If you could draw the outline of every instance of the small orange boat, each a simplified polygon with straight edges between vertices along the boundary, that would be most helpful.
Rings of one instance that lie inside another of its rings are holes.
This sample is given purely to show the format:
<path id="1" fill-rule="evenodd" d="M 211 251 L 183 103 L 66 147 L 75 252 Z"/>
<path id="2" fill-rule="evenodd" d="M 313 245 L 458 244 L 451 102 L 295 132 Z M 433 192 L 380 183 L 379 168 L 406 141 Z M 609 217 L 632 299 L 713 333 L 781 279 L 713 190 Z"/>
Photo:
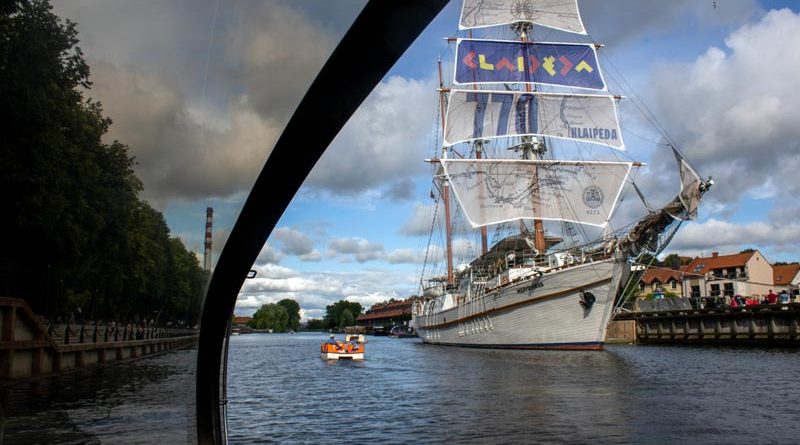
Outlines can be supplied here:
<path id="1" fill-rule="evenodd" d="M 363 342 L 358 341 L 358 336 L 354 335 L 347 339 L 348 341 L 343 342 L 335 340 L 335 336 L 331 335 L 330 340 L 320 345 L 321 354 L 321 358 L 325 360 L 337 360 L 341 359 L 362 360 L 364 359 L 365 346 Z"/>

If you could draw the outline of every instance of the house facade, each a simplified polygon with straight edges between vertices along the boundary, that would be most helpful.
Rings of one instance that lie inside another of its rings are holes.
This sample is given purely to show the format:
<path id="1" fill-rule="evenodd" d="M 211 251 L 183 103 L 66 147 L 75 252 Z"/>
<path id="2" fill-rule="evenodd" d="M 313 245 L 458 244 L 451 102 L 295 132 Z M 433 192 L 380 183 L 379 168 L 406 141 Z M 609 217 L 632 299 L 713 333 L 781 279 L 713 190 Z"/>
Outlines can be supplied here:
<path id="1" fill-rule="evenodd" d="M 682 282 L 684 277 L 683 268 L 676 269 L 658 267 L 654 268 L 648 268 L 643 274 L 639 282 L 639 291 L 636 298 L 645 298 L 650 294 L 654 294 L 660 291 L 666 292 L 674 294 L 678 297 L 683 297 L 683 286 Z"/>
<path id="2" fill-rule="evenodd" d="M 786 264 L 784 265 L 773 265 L 773 281 L 776 293 L 777 291 L 785 289 L 796 295 L 798 294 L 798 290 L 800 287 L 800 264 Z"/>
<path id="3" fill-rule="evenodd" d="M 759 296 L 766 295 L 774 286 L 773 268 L 762 254 L 756 250 L 730 255 L 720 255 L 714 251 L 711 257 L 700 257 L 696 258 L 684 268 L 683 289 L 683 295 L 691 298 L 708 297 L 718 297 L 739 295 L 746 296 Z"/>

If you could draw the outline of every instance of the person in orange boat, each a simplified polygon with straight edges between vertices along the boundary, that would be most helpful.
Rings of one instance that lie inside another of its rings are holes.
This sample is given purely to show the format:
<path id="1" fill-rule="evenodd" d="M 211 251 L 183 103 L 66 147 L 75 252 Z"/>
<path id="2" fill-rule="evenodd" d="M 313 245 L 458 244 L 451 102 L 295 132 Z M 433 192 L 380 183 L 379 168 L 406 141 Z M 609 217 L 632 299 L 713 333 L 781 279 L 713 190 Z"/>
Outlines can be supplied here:
<path id="1" fill-rule="evenodd" d="M 335 335 L 331 334 L 327 342 L 326 341 L 327 348 L 329 352 L 333 352 L 341 350 L 341 346 L 339 344 L 335 339 Z"/>
<path id="2" fill-rule="evenodd" d="M 359 346 L 358 338 L 356 336 L 352 336 L 348 345 L 347 350 L 349 352 L 354 352 L 358 350 Z"/>

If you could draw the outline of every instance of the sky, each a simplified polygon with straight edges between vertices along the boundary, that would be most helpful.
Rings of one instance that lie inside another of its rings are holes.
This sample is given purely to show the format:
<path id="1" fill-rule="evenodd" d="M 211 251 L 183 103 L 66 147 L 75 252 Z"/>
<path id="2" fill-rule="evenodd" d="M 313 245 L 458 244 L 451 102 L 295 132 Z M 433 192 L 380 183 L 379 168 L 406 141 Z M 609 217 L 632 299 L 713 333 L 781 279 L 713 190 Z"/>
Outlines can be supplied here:
<path id="1" fill-rule="evenodd" d="M 85 95 L 101 102 L 105 113 L 113 121 L 106 139 L 126 143 L 137 161 L 136 170 L 145 187 L 143 197 L 165 214 L 170 230 L 201 258 L 206 207 L 214 207 L 214 260 L 221 249 L 250 188 L 282 130 L 310 83 L 364 4 L 356 0 L 330 1 L 190 0 L 132 2 L 123 0 L 75 0 L 54 3 L 55 14 L 77 22 L 81 48 L 90 66 L 93 86 Z M 736 253 L 745 248 L 758 248 L 771 262 L 800 260 L 800 223 L 794 220 L 799 210 L 800 129 L 796 115 L 800 96 L 800 6 L 790 1 L 712 0 L 579 0 L 588 41 L 604 44 L 598 55 L 611 93 L 626 92 L 618 107 L 629 158 L 648 163 L 635 174 L 636 182 L 654 206 L 665 203 L 678 191 L 672 154 L 636 107 L 639 98 L 702 177 L 712 176 L 717 183 L 702 203 L 698 220 L 684 224 L 665 253 L 701 255 Z M 260 305 L 291 297 L 299 302 L 303 318 L 320 318 L 328 305 L 344 298 L 368 306 L 381 301 L 416 295 L 431 223 L 430 172 L 423 159 L 436 153 L 439 137 L 436 61 L 441 56 L 447 73 L 451 72 L 455 50 L 442 38 L 456 35 L 460 1 L 454 0 L 443 10 L 369 96 L 327 150 L 290 205 L 253 266 L 258 275 L 244 284 L 234 312 L 250 316 Z M 575 36 L 538 27 L 534 32 L 539 40 L 572 41 Z M 614 218 L 624 222 L 645 211 L 629 199 Z M 456 250 L 473 243 L 456 234 Z"/>

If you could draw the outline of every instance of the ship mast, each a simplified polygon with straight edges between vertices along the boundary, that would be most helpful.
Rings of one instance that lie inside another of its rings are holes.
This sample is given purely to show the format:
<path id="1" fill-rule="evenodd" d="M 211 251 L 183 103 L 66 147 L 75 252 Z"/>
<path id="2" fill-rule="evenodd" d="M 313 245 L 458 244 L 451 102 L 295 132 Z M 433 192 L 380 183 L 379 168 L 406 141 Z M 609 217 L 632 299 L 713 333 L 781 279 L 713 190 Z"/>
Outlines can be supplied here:
<path id="1" fill-rule="evenodd" d="M 530 159 L 534 156 L 540 160 L 546 149 L 545 145 L 538 140 L 538 138 L 523 137 L 522 154 L 522 159 Z M 546 253 L 546 242 L 545 242 L 543 221 L 538 218 L 534 218 L 534 241 L 535 249 L 542 255 Z M 529 22 L 519 22 L 511 27 L 519 35 L 521 42 L 528 43 L 528 32 L 532 34 L 533 24 Z M 538 191 L 538 187 L 534 187 L 534 200 L 533 205 L 536 206 L 539 200 Z M 531 92 L 535 90 L 530 82 L 525 83 L 526 92 Z M 538 184 L 538 175 L 535 169 L 532 179 L 533 184 Z M 530 76 L 531 73 L 526 72 L 526 76 Z M 535 211 L 534 214 L 539 213 Z"/>
<path id="2" fill-rule="evenodd" d="M 454 284 L 452 245 L 452 238 L 451 215 L 449 195 L 449 184 L 447 178 L 445 178 L 440 191 L 444 204 L 446 236 L 447 283 L 450 285 Z M 438 58 L 438 65 L 439 88 L 440 102 L 440 106 L 442 127 L 444 131 L 446 112 L 446 92 L 444 87 L 442 71 L 441 58 Z M 442 157 L 447 159 L 447 149 L 444 145 L 442 148 Z"/>
<path id="3" fill-rule="evenodd" d="M 484 255 L 488 252 L 488 231 L 487 226 L 483 226 L 480 228 L 481 238 L 481 254 Z M 483 140 L 478 139 L 474 143 L 475 152 L 476 156 L 476 159 L 481 159 L 483 154 Z M 477 79 L 474 79 L 475 81 L 472 86 L 473 90 L 478 90 Z M 470 39 L 473 37 L 471 28 L 468 32 L 468 36 Z M 477 75 L 473 72 L 473 79 Z"/>

